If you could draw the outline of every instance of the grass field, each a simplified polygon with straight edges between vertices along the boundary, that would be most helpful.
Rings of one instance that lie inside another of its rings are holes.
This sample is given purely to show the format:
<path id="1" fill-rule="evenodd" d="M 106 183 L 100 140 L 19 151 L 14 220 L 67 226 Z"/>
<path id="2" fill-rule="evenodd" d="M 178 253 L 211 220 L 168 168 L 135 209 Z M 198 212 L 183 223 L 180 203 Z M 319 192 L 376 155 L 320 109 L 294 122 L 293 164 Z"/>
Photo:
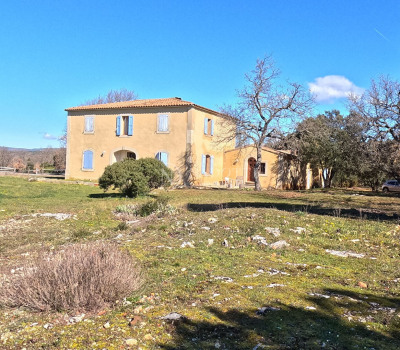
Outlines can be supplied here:
<path id="1" fill-rule="evenodd" d="M 400 228 L 399 223 L 400 197 L 348 190 L 281 191 L 209 190 L 184 190 L 154 191 L 151 198 L 166 196 L 177 210 L 163 217 L 144 220 L 133 226 L 123 226 L 113 212 L 118 205 L 146 202 L 148 198 L 124 199 L 115 192 L 104 193 L 96 187 L 32 182 L 20 178 L 1 177 L 0 182 L 0 274 L 7 274 L 18 267 L 22 260 L 68 244 L 96 240 L 114 241 L 127 248 L 142 266 L 145 282 L 140 292 L 113 308 L 96 314 L 85 314 L 79 322 L 70 322 L 70 318 L 81 313 L 38 313 L 20 309 L 0 309 L 0 349 L 315 349 L 400 349 Z M 159 319 L 170 312 L 177 312 L 185 316 L 186 320 L 173 323 Z M 274 250 L 270 244 L 284 239 L 288 245 Z M 70 214 L 69 218 L 58 220 L 50 214 Z M 264 237 L 268 245 L 260 243 L 256 236 Z"/>

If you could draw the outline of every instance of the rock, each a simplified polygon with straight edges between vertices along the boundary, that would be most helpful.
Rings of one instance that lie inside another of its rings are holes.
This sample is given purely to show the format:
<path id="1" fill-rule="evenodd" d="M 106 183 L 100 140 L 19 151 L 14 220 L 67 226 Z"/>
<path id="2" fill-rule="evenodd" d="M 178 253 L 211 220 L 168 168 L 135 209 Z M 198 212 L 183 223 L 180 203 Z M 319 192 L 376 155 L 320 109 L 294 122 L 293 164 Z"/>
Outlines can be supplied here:
<path id="1" fill-rule="evenodd" d="M 263 245 L 268 246 L 268 244 L 265 237 L 263 237 L 259 235 L 256 235 L 252 237 L 252 240 L 257 242 L 259 244 Z"/>
<path id="2" fill-rule="evenodd" d="M 223 242 L 222 241 L 222 246 L 227 247 L 229 247 L 229 244 L 227 240 L 225 238 Z"/>
<path id="3" fill-rule="evenodd" d="M 219 220 L 216 218 L 210 218 L 209 217 L 208 222 L 212 224 L 217 222 Z"/>
<path id="4" fill-rule="evenodd" d="M 208 231 L 210 230 L 210 227 L 205 226 L 200 228 Z"/>
<path id="5" fill-rule="evenodd" d="M 187 269 L 185 267 L 180 269 L 182 270 L 180 271 L 185 272 Z"/>
<path id="6" fill-rule="evenodd" d="M 213 245 L 214 241 L 214 239 L 208 239 L 208 246 L 209 246 Z"/>
<path id="7" fill-rule="evenodd" d="M 189 247 L 190 248 L 194 248 L 194 244 L 191 242 L 184 242 L 181 244 L 181 248 Z"/>
<path id="8" fill-rule="evenodd" d="M 134 346 L 138 344 L 138 341 L 137 340 L 133 338 L 130 338 L 125 341 L 125 342 L 127 346 Z"/>
<path id="9" fill-rule="evenodd" d="M 263 307 L 259 308 L 256 312 L 257 315 L 263 315 L 267 313 L 267 312 L 274 311 L 279 311 L 280 309 L 281 308 L 273 307 Z"/>
<path id="10" fill-rule="evenodd" d="M 265 227 L 266 232 L 271 234 L 275 237 L 279 237 L 280 235 L 280 229 L 278 228 L 269 227 Z"/>
<path id="11" fill-rule="evenodd" d="M 271 244 L 270 247 L 275 250 L 277 249 L 281 249 L 290 245 L 284 240 L 282 240 Z"/>
<path id="12" fill-rule="evenodd" d="M 218 349 L 222 346 L 221 345 L 218 340 L 214 345 L 215 348 Z"/>
<path id="13" fill-rule="evenodd" d="M 151 340 L 154 338 L 150 335 L 152 334 L 147 334 L 144 336 L 144 340 Z"/>
<path id="14" fill-rule="evenodd" d="M 363 258 L 366 255 L 362 253 L 356 253 L 349 251 L 339 251 L 327 249 L 325 251 L 330 254 L 335 256 L 344 257 L 344 258 L 349 257 Z"/>
<path id="15" fill-rule="evenodd" d="M 80 322 L 84 319 L 85 315 L 86 314 L 83 314 L 79 315 L 69 318 L 69 323 L 71 323 L 71 324 Z"/>
<path id="16" fill-rule="evenodd" d="M 110 323 L 108 322 L 106 322 L 103 326 L 103 328 L 107 329 L 111 327 Z"/>
<path id="17" fill-rule="evenodd" d="M 172 321 L 181 321 L 186 319 L 186 317 L 176 312 L 172 312 L 164 316 L 160 317 L 159 318 L 163 320 Z"/>
<path id="18" fill-rule="evenodd" d="M 54 326 L 50 323 L 46 323 L 43 327 L 43 328 L 48 329 L 54 328 L 52 327 Z"/>
<path id="19" fill-rule="evenodd" d="M 308 310 L 316 310 L 316 308 L 312 306 L 306 306 L 305 309 Z"/>
<path id="20" fill-rule="evenodd" d="M 272 283 L 272 284 L 265 286 L 268 288 L 280 287 L 284 287 L 287 285 L 282 284 Z"/>
<path id="21" fill-rule="evenodd" d="M 305 233 L 306 231 L 306 229 L 302 227 L 296 227 L 295 229 L 291 229 L 289 230 L 297 234 Z"/>
<path id="22" fill-rule="evenodd" d="M 222 281 L 230 283 L 231 282 L 233 282 L 233 279 L 229 277 L 221 276 L 217 276 L 213 278 L 217 280 L 222 280 Z"/>
<path id="23" fill-rule="evenodd" d="M 365 283 L 361 281 L 359 283 L 358 281 L 358 286 L 361 288 L 368 288 L 368 285 Z"/>

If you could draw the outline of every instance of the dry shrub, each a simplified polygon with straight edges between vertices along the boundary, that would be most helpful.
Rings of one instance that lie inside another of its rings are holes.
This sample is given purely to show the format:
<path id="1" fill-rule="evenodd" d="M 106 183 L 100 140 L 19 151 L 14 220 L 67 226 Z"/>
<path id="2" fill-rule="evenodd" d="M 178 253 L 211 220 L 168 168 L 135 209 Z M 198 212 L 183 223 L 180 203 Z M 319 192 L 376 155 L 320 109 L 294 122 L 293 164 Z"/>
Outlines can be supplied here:
<path id="1" fill-rule="evenodd" d="M 22 267 L 17 269 L 19 273 L 8 275 L 0 286 L 0 304 L 9 307 L 24 307 L 37 311 L 95 311 L 113 304 L 118 300 L 130 295 L 141 286 L 141 278 L 140 269 L 128 252 L 120 250 L 116 245 L 103 242 L 93 242 L 86 244 L 76 244 L 68 246 L 63 250 L 45 255 L 31 262 L 25 262 Z"/>

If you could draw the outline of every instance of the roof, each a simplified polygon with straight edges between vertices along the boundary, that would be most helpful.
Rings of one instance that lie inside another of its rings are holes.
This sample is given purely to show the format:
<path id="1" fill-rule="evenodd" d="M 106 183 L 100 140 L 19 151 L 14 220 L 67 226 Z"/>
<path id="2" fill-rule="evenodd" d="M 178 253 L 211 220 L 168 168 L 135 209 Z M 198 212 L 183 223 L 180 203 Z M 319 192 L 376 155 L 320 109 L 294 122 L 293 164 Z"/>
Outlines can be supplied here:
<path id="1" fill-rule="evenodd" d="M 287 150 L 277 150 L 267 146 L 262 146 L 262 150 L 265 151 L 277 154 L 283 153 L 288 155 L 292 155 L 291 151 Z M 239 147 L 229 150 L 225 151 L 225 153 L 229 152 L 238 151 L 238 150 L 251 147 L 251 148 L 255 148 L 255 145 L 251 144 L 247 145 L 245 145 L 241 147 Z"/>
<path id="2" fill-rule="evenodd" d="M 194 107 L 207 112 L 218 115 L 219 113 L 213 110 L 200 106 L 188 101 L 185 101 L 178 97 L 174 97 L 172 98 L 146 99 L 141 99 L 121 102 L 107 103 L 103 104 L 87 105 L 72 107 L 65 109 L 67 111 L 73 111 L 96 110 L 113 109 L 136 108 L 141 108 L 164 107 L 176 107 L 185 106 Z"/>

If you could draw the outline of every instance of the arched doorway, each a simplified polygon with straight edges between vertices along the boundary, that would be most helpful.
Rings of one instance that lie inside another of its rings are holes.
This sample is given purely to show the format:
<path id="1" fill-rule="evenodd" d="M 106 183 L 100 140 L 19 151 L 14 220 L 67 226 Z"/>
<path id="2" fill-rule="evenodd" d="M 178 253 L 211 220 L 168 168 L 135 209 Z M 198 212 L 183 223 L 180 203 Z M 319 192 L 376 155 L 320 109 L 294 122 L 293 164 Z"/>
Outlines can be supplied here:
<path id="1" fill-rule="evenodd" d="M 247 181 L 255 182 L 254 173 L 254 168 L 256 163 L 256 159 L 252 157 L 248 159 L 248 168 Z"/>
<path id="2" fill-rule="evenodd" d="M 130 150 L 120 150 L 113 152 L 112 156 L 111 163 L 119 162 L 122 161 L 127 158 L 131 159 L 135 159 L 137 158 L 136 153 Z"/>

